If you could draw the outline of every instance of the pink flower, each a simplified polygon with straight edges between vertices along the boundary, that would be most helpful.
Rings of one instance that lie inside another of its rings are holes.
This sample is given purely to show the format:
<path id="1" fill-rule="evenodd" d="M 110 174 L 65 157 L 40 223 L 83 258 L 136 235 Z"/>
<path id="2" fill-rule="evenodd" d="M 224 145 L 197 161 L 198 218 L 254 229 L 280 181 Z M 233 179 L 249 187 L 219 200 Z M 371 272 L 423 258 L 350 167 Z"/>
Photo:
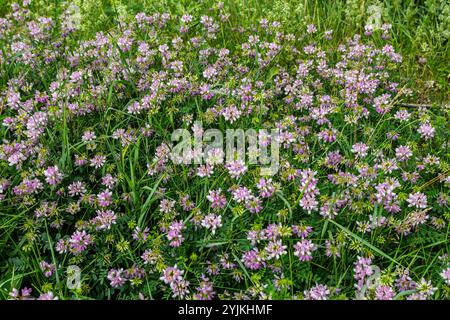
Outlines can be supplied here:
<path id="1" fill-rule="evenodd" d="M 389 286 L 385 285 L 381 285 L 377 287 L 375 291 L 375 296 L 376 300 L 391 300 L 393 299 L 395 295 L 395 291 Z"/>
<path id="2" fill-rule="evenodd" d="M 87 248 L 92 242 L 91 236 L 85 231 L 84 230 L 82 231 L 76 231 L 71 237 L 69 241 L 69 243 L 70 251 L 76 254 L 80 253 L 87 249 Z"/>
<path id="3" fill-rule="evenodd" d="M 49 277 L 55 272 L 56 268 L 54 264 L 50 264 L 45 261 L 41 261 L 39 265 L 42 272 L 43 272 L 45 277 Z"/>
<path id="4" fill-rule="evenodd" d="M 216 190 L 210 190 L 208 196 L 207 194 L 207 198 L 211 203 L 211 208 L 214 208 L 221 209 L 225 207 L 227 201 L 225 197 L 222 194 L 221 188 Z"/>
<path id="5" fill-rule="evenodd" d="M 168 268 L 164 269 L 163 274 L 160 278 L 165 284 L 170 284 L 174 282 L 177 282 L 182 280 L 182 275 L 184 274 L 184 270 L 182 270 L 178 269 L 177 265 L 176 265 L 172 267 L 166 267 Z"/>
<path id="6" fill-rule="evenodd" d="M 86 189 L 84 183 L 80 181 L 77 181 L 72 183 L 68 186 L 69 192 L 68 192 L 71 197 L 77 196 L 81 196 L 85 194 L 86 193 Z"/>
<path id="7" fill-rule="evenodd" d="M 245 207 L 252 213 L 259 213 L 263 208 L 261 199 L 255 196 L 249 196 L 245 202 Z"/>
<path id="8" fill-rule="evenodd" d="M 169 242 L 170 240 L 169 245 L 173 247 L 179 247 L 182 243 L 184 240 L 184 238 L 181 232 L 185 227 L 185 226 L 182 220 L 173 222 L 169 225 L 169 229 L 167 235 Z"/>
<path id="9" fill-rule="evenodd" d="M 97 138 L 95 132 L 91 131 L 86 131 L 83 133 L 82 140 L 84 142 L 89 142 L 96 139 Z"/>
<path id="10" fill-rule="evenodd" d="M 37 300 L 58 300 L 58 297 L 56 296 L 54 296 L 53 292 L 49 291 L 51 292 L 43 293 L 39 296 Z"/>
<path id="11" fill-rule="evenodd" d="M 427 207 L 427 198 L 425 194 L 418 192 L 417 193 L 411 194 L 409 196 L 407 200 L 408 204 L 409 203 L 408 207 L 414 207 L 421 208 L 423 209 Z"/>
<path id="12" fill-rule="evenodd" d="M 287 253 L 286 248 L 287 250 L 287 246 L 282 244 L 282 240 L 277 240 L 275 241 L 270 241 L 266 247 L 265 250 L 267 254 L 267 259 L 273 259 L 273 258 L 277 259 L 277 260 L 281 258 L 281 256 L 286 254 Z"/>
<path id="13" fill-rule="evenodd" d="M 230 163 L 226 164 L 226 167 L 228 171 L 232 178 L 238 178 L 244 174 L 247 170 L 247 165 L 246 167 L 244 161 L 240 160 L 235 160 L 237 161 L 233 161 Z"/>
<path id="14" fill-rule="evenodd" d="M 273 183 L 272 184 L 272 179 L 268 178 L 270 179 L 261 178 L 257 184 L 257 188 L 259 189 L 260 195 L 263 198 L 267 198 L 271 197 L 274 193 L 275 191 L 275 187 Z"/>
<path id="15" fill-rule="evenodd" d="M 440 273 L 441 276 L 445 281 L 447 285 L 450 285 L 450 267 L 445 269 Z"/>
<path id="16" fill-rule="evenodd" d="M 369 148 L 366 144 L 360 142 L 353 145 L 351 150 L 357 157 L 362 158 L 366 157 L 367 156 L 367 152 Z"/>
<path id="17" fill-rule="evenodd" d="M 45 180 L 48 184 L 52 185 L 56 185 L 60 183 L 62 180 L 63 176 L 59 170 L 60 169 L 56 166 L 52 166 L 54 167 L 48 167 L 44 172 Z"/>
<path id="18" fill-rule="evenodd" d="M 91 222 L 96 228 L 96 230 L 109 230 L 114 223 L 115 225 L 117 217 L 113 210 L 98 210 L 97 212 L 97 216 L 92 219 Z"/>
<path id="19" fill-rule="evenodd" d="M 307 32 L 308 34 L 312 34 L 316 32 L 317 32 L 317 28 L 314 24 L 310 24 L 308 25 L 307 26 Z"/>
<path id="20" fill-rule="evenodd" d="M 257 248 L 253 248 L 252 250 L 244 252 L 242 259 L 242 261 L 246 268 L 248 268 L 252 270 L 256 270 L 262 268 L 265 264 L 261 257 L 259 256 L 259 252 Z"/>
<path id="21" fill-rule="evenodd" d="M 96 155 L 91 159 L 90 164 L 91 166 L 97 169 L 101 167 L 105 164 L 106 158 L 106 156 L 100 155 Z"/>
<path id="22" fill-rule="evenodd" d="M 107 278 L 110 282 L 111 286 L 114 288 L 120 287 L 124 285 L 126 281 L 125 277 L 123 275 L 124 270 L 121 268 L 119 269 L 111 269 L 108 273 Z"/>
<path id="23" fill-rule="evenodd" d="M 423 123 L 418 129 L 418 131 L 425 140 L 428 140 L 434 137 L 435 131 L 434 127 L 432 126 L 427 122 L 428 123 Z"/>
<path id="24" fill-rule="evenodd" d="M 220 228 L 222 225 L 222 217 L 219 215 L 213 214 L 209 214 L 204 217 L 201 222 L 201 225 L 207 229 L 211 229 L 212 234 L 214 235 L 216 231 L 216 229 Z"/>
<path id="25" fill-rule="evenodd" d="M 412 153 L 409 147 L 405 146 L 399 146 L 399 147 L 395 149 L 397 161 L 407 161 L 412 155 Z"/>
<path id="26" fill-rule="evenodd" d="M 305 290 L 304 293 L 305 300 L 328 300 L 328 296 L 330 295 L 330 291 L 326 285 L 318 284 L 317 285 L 313 287 L 309 290 Z"/>
<path id="27" fill-rule="evenodd" d="M 102 192 L 97 195 L 97 199 L 99 206 L 104 207 L 106 207 L 112 204 L 113 200 L 112 199 L 112 192 L 107 189 L 103 192 Z"/>
<path id="28" fill-rule="evenodd" d="M 312 252 L 316 250 L 317 249 L 316 245 L 312 243 L 312 241 L 304 239 L 295 244 L 294 246 L 295 252 L 294 250 L 294 255 L 298 257 L 300 261 L 308 261 L 312 260 Z"/>

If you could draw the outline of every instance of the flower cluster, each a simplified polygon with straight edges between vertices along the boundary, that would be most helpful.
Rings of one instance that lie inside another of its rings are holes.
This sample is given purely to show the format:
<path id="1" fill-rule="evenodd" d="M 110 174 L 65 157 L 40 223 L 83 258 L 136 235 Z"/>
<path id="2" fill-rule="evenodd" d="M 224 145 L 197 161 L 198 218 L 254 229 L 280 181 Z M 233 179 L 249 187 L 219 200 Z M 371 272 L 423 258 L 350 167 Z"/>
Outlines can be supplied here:
<path id="1" fill-rule="evenodd" d="M 356 34 L 342 42 L 334 41 L 332 32 L 310 23 L 294 34 L 285 31 L 281 22 L 263 19 L 249 29 L 236 24 L 225 4 L 218 4 L 203 14 L 143 12 L 123 17 L 118 28 L 87 35 L 66 20 L 43 17 L 24 1 L 24 5 L 13 5 L 0 21 L 0 119 L 0 222 L 5 231 L 5 248 L 14 248 L 1 268 L 9 275 L 24 267 L 20 283 L 11 283 L 10 299 L 33 299 L 30 287 L 37 288 L 39 300 L 82 296 L 103 299 L 171 298 L 182 299 L 370 299 L 430 299 L 449 295 L 450 273 L 445 255 L 449 218 L 450 189 L 448 109 L 427 107 L 408 107 L 417 97 L 398 70 L 403 58 L 388 41 L 389 24 L 380 29 L 366 28 L 364 34 Z M 179 159 L 171 159 L 171 133 L 179 127 L 193 132 L 192 144 L 209 129 L 258 129 L 258 146 L 271 146 L 279 142 L 279 170 L 270 176 L 247 158 L 264 153 L 252 143 L 245 157 L 226 162 L 222 149 L 194 150 Z M 57 278 L 72 264 L 81 267 L 83 285 L 78 290 L 59 291 Z M 280 134 L 275 138 L 263 132 L 276 128 Z M 434 265 L 425 268 L 425 259 Z"/>

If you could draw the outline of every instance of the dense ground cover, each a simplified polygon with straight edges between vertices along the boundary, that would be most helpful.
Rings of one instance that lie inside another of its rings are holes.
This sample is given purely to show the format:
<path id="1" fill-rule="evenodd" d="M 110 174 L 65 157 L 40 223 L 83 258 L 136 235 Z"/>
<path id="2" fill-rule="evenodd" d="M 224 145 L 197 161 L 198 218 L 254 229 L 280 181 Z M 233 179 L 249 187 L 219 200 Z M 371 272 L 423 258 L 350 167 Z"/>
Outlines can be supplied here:
<path id="1" fill-rule="evenodd" d="M 318 2 L 201 2 L 175 1 L 51 3 L 37 2 L 14 4 L 4 1 L 0 13 L 0 122 L 0 298 L 191 299 L 447 299 L 450 293 L 449 220 L 450 194 L 448 76 L 448 4 L 441 0 L 407 4 L 350 1 Z M 220 150 L 205 151 L 202 163 L 190 161 L 202 154 L 186 153 L 180 164 L 170 158 L 172 132 L 182 127 L 196 138 L 208 129 L 279 130 L 278 138 L 259 133 L 259 147 L 279 144 L 279 167 L 273 175 L 262 175 L 261 166 L 243 161 L 225 161 Z"/>

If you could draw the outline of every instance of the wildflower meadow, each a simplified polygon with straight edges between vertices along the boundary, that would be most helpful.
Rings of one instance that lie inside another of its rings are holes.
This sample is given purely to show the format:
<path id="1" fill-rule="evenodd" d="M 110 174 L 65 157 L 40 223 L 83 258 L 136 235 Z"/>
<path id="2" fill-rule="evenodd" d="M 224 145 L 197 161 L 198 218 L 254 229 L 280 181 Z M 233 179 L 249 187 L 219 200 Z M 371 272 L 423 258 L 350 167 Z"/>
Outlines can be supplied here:
<path id="1" fill-rule="evenodd" d="M 450 298 L 450 3 L 444 0 L 410 1 L 307 1 L 301 0 L 153 1 L 88 0 L 84 1 L 0 0 L 0 299 L 72 300 L 77 299 L 116 300 L 267 300 L 442 300 Z"/>

